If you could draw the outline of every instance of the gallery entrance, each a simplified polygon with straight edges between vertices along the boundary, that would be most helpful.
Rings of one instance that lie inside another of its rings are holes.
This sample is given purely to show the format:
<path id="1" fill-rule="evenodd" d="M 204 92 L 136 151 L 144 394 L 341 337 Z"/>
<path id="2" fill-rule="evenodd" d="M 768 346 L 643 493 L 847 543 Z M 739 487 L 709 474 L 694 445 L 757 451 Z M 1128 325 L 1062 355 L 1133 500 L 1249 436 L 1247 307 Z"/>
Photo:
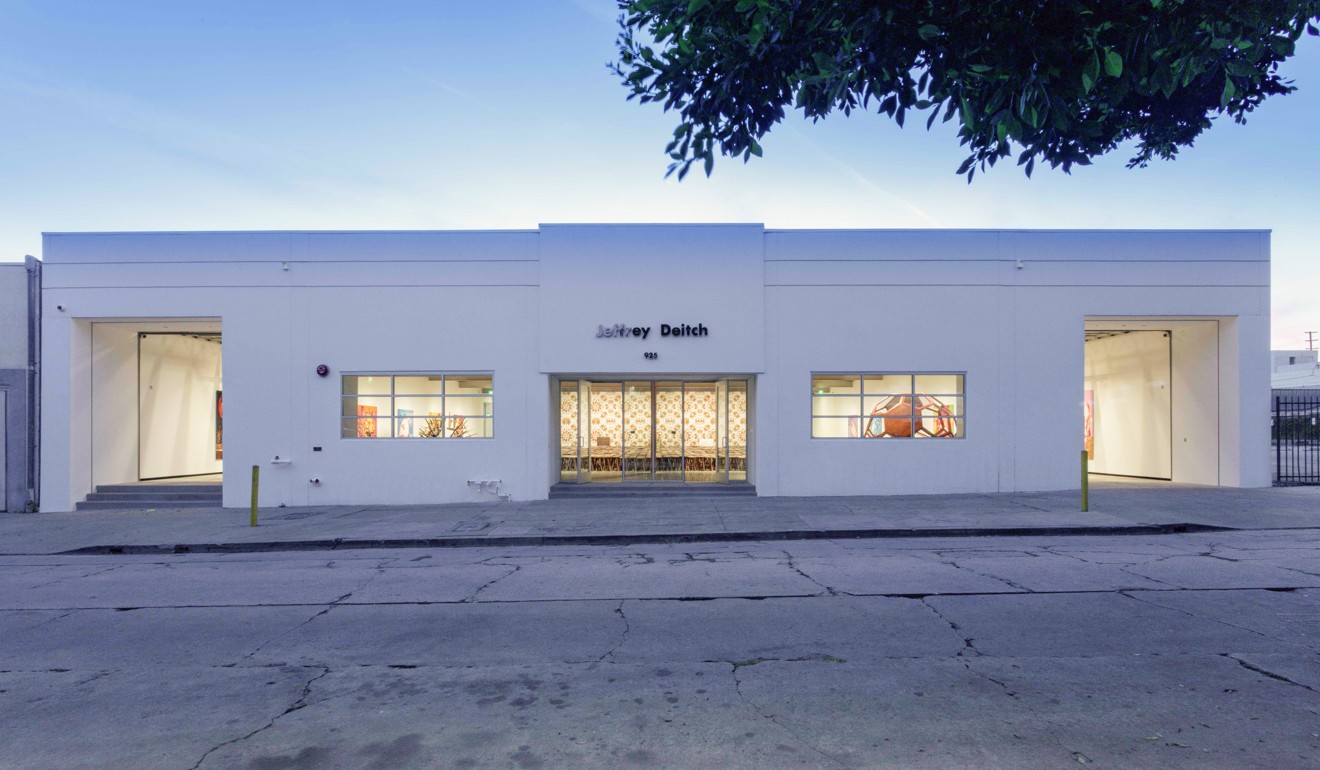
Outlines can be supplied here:
<path id="1" fill-rule="evenodd" d="M 1082 439 L 1091 474 L 1217 486 L 1220 482 L 1220 323 L 1214 319 L 1108 317 L 1085 319 Z"/>
<path id="2" fill-rule="evenodd" d="M 559 384 L 560 444 L 560 481 L 572 483 L 659 482 L 712 483 L 743 482 L 747 481 L 748 411 L 748 380 L 723 378 L 714 380 L 561 380 Z"/>

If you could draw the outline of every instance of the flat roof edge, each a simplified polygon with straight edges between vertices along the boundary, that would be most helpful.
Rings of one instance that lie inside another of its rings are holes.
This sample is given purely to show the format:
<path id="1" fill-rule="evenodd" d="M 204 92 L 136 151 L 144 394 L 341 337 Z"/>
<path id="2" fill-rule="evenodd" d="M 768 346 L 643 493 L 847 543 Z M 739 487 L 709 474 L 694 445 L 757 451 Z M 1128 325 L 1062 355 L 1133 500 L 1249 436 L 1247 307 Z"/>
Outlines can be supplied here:
<path id="1" fill-rule="evenodd" d="M 91 237 L 177 235 L 182 236 L 221 235 L 425 235 L 462 234 L 536 234 L 546 228 L 575 227 L 591 228 L 722 227 L 761 227 L 766 234 L 873 233 L 916 233 L 925 234 L 948 233 L 969 233 L 1064 234 L 1069 233 L 1136 234 L 1272 234 L 1273 228 L 862 228 L 770 228 L 758 223 L 635 222 L 631 223 L 542 223 L 535 228 L 333 230 L 274 229 L 270 230 L 133 230 L 111 231 L 42 231 L 42 237 Z"/>
<path id="2" fill-rule="evenodd" d="M 44 237 L 51 236 L 65 237 L 78 236 L 102 236 L 185 235 L 329 235 L 398 234 L 535 234 L 539 229 L 477 229 L 421 230 L 416 230 L 142 230 L 106 231 L 44 231 L 40 234 Z"/>
<path id="3" fill-rule="evenodd" d="M 936 233 L 943 232 L 966 233 L 1019 233 L 1038 234 L 1089 233 L 1125 233 L 1148 234 L 1166 233 L 1179 234 L 1207 234 L 1226 233 L 1241 234 L 1245 233 L 1268 234 L 1273 233 L 1271 228 L 772 228 L 766 228 L 766 234 L 795 233 Z"/>

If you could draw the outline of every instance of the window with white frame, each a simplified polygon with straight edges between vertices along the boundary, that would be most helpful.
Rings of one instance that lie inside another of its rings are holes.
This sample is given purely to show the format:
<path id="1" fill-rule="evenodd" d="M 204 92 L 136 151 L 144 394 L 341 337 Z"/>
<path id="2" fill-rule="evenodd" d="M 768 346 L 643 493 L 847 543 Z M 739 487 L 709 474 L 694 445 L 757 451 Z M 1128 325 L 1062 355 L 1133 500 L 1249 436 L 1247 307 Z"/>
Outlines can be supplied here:
<path id="1" fill-rule="evenodd" d="M 812 438 L 963 438 L 965 431 L 964 374 L 960 373 L 812 373 Z"/>
<path id="2" fill-rule="evenodd" d="M 342 375 L 341 438 L 493 438 L 493 377 L 489 374 L 412 373 L 405 374 L 362 373 Z"/>

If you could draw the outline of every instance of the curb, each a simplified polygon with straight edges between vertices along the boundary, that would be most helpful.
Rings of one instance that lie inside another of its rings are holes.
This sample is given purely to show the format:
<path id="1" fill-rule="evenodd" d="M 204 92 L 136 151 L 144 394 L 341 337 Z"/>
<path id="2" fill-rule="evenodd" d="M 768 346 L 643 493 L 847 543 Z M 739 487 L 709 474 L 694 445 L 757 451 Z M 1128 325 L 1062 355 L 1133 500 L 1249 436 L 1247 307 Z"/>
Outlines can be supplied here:
<path id="1" fill-rule="evenodd" d="M 881 529 L 800 530 L 655 534 L 567 535 L 489 537 L 447 537 L 392 539 L 342 539 L 221 543 L 99 545 L 57 552 L 48 555 L 108 555 L 217 554 L 382 549 L 526 547 L 531 546 L 610 546 L 644 544 L 720 543 L 731 542 L 852 539 L 900 539 L 925 538 L 1164 535 L 1232 531 L 1237 528 L 1190 523 L 1107 527 L 1094 526 L 1052 527 Z"/>

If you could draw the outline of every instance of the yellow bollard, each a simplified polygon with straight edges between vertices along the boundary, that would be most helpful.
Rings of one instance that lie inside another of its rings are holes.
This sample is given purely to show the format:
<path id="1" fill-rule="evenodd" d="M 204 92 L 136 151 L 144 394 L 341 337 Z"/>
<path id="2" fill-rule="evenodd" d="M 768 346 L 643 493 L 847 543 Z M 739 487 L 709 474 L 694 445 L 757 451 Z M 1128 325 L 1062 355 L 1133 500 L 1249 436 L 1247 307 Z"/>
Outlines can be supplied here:
<path id="1" fill-rule="evenodd" d="M 1090 510 L 1090 457 L 1086 453 L 1086 449 L 1081 449 L 1081 512 L 1085 512 Z"/>
<path id="2" fill-rule="evenodd" d="M 259 474 L 259 466 L 255 465 L 252 468 L 251 504 L 250 519 L 250 527 L 254 527 L 258 526 L 258 496 Z"/>

